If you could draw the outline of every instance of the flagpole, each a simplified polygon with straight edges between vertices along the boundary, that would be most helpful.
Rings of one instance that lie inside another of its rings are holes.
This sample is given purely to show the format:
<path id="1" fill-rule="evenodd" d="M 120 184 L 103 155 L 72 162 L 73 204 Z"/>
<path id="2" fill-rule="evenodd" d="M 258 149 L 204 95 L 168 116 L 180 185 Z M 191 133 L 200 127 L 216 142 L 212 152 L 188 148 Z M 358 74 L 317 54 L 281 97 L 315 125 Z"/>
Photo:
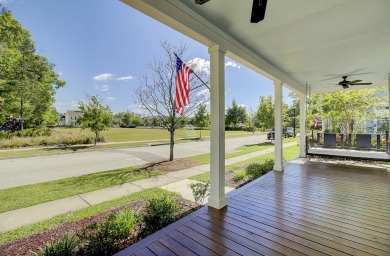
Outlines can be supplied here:
<path id="1" fill-rule="evenodd" d="M 209 89 L 211 88 L 196 74 L 194 70 L 193 73 L 202 83 L 204 85 Z M 180 59 L 176 53 L 174 51 L 173 53 L 176 57 Z"/>

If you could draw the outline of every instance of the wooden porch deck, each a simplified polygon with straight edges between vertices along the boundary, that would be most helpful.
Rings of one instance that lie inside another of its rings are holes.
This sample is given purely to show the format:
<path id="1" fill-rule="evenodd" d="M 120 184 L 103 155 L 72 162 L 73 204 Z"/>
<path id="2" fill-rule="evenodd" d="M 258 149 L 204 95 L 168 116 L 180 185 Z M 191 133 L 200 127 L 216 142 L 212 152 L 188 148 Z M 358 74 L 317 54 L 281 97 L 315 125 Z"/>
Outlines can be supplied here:
<path id="1" fill-rule="evenodd" d="M 303 164 L 297 162 L 288 164 L 283 173 L 272 172 L 234 192 L 229 196 L 228 207 L 220 211 L 205 207 L 117 254 L 121 256 L 134 255 L 390 255 L 390 172 L 379 169 L 310 162 Z"/>

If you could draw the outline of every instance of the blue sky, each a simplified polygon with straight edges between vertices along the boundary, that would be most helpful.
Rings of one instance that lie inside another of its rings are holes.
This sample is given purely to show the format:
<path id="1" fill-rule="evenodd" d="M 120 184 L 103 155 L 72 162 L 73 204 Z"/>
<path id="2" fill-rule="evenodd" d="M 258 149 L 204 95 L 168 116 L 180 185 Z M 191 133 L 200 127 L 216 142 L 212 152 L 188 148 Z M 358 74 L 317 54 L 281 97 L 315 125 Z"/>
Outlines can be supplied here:
<path id="1" fill-rule="evenodd" d="M 187 43 L 189 47 L 186 61 L 196 58 L 204 59 L 206 64 L 209 59 L 207 47 L 154 20 L 117 0 L 0 0 L 3 5 L 10 10 L 15 18 L 28 30 L 36 44 L 37 53 L 45 56 L 56 65 L 55 69 L 61 79 L 66 81 L 66 86 L 57 91 L 55 106 L 59 112 L 77 108 L 77 100 L 82 100 L 87 95 L 98 95 L 114 112 L 129 111 L 142 112 L 136 106 L 133 96 L 133 92 L 139 85 L 139 77 L 147 73 L 146 64 L 152 62 L 154 56 L 161 54 L 160 40 L 167 40 L 178 44 Z M 259 103 L 259 96 L 273 95 L 273 86 L 272 82 L 242 65 L 226 58 L 226 106 L 230 105 L 234 97 L 237 102 L 255 110 Z M 285 103 L 290 101 L 287 97 L 288 90 L 284 89 Z"/>

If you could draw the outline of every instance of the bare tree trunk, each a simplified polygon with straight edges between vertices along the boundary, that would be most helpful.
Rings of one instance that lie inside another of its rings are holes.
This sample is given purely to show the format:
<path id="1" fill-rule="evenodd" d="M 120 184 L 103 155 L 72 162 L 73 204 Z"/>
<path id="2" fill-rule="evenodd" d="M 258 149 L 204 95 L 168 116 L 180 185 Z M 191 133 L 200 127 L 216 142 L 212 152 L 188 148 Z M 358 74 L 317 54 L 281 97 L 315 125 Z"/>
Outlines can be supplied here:
<path id="1" fill-rule="evenodd" d="M 99 135 L 98 131 L 97 133 L 96 131 L 95 136 L 94 146 L 96 146 Z"/>
<path id="2" fill-rule="evenodd" d="M 23 99 L 21 96 L 20 105 L 20 117 L 22 121 L 21 124 L 21 130 L 24 130 L 23 117 Z"/>
<path id="3" fill-rule="evenodd" d="M 174 147 L 174 138 L 175 128 L 172 126 L 169 131 L 170 131 L 170 154 L 169 161 L 172 161 L 174 157 L 174 151 L 173 153 Z"/>

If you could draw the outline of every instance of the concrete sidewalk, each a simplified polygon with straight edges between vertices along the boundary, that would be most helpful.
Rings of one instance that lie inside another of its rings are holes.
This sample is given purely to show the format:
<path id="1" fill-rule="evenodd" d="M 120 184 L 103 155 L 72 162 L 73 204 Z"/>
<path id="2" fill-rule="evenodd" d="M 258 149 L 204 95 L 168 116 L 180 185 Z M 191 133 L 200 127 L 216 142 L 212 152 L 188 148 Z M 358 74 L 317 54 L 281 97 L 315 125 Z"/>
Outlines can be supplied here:
<path id="1" fill-rule="evenodd" d="M 24 208 L 5 212 L 0 214 L 0 232 L 5 232 L 25 225 L 29 225 L 62 214 L 70 212 L 115 199 L 149 188 L 158 187 L 181 194 L 187 199 L 193 200 L 189 193 L 192 191 L 186 185 L 190 183 L 187 179 L 192 176 L 211 171 L 209 164 L 205 164 L 190 168 L 168 173 L 163 175 L 148 178 L 115 186 L 69 197 L 40 204 Z M 225 164 L 228 165 L 249 159 L 258 156 L 273 152 L 275 147 L 270 148 L 231 158 L 225 160 Z M 297 145 L 297 142 L 283 144 L 283 147 L 287 147 Z M 234 189 L 226 187 L 225 191 L 230 191 Z"/>

